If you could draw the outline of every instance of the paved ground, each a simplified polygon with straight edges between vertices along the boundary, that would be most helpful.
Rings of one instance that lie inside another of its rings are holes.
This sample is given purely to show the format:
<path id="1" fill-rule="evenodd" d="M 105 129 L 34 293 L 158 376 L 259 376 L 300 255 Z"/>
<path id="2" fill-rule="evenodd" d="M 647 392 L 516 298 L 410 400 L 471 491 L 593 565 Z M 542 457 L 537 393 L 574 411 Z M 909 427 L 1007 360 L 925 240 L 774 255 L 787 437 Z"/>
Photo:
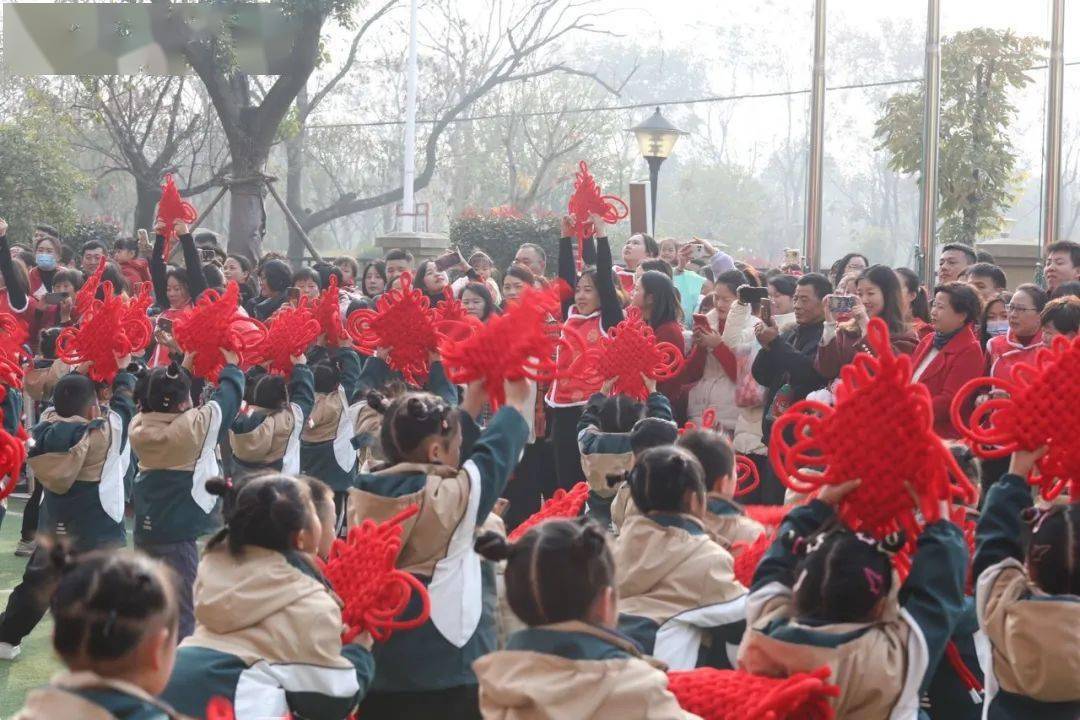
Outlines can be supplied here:
<path id="1" fill-rule="evenodd" d="M 0 718 L 9 718 L 21 707 L 29 689 L 44 684 L 60 667 L 51 650 L 51 621 L 47 615 L 30 636 L 23 641 L 21 656 L 13 662 L 0 661 Z M 7 598 L 20 579 L 26 563 L 26 558 L 15 557 L 13 553 L 20 532 L 21 514 L 26 500 L 10 496 L 7 515 L 0 527 L 0 607 L 6 606 Z"/>

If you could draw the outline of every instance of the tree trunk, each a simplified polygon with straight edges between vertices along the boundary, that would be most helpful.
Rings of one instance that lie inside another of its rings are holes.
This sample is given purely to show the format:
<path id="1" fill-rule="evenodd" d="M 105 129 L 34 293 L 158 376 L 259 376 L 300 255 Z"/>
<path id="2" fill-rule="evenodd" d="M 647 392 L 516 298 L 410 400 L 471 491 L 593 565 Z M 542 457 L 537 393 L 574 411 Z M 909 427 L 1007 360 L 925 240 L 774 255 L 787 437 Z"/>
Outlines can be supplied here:
<path id="1" fill-rule="evenodd" d="M 146 229 L 152 236 L 156 217 L 156 206 L 160 197 L 161 191 L 159 186 L 155 184 L 148 185 L 136 179 L 136 204 L 134 214 L 133 234 L 139 229 Z"/>
<path id="2" fill-rule="evenodd" d="M 292 213 L 299 219 L 304 217 L 302 189 L 305 166 L 305 152 L 306 130 L 302 123 L 300 129 L 296 135 L 285 142 L 287 163 L 285 202 Z M 306 251 L 306 247 L 299 232 L 289 222 L 288 227 L 288 259 L 294 269 L 299 268 Z M 296 106 L 302 113 L 308 102 L 306 86 L 297 96 Z"/>

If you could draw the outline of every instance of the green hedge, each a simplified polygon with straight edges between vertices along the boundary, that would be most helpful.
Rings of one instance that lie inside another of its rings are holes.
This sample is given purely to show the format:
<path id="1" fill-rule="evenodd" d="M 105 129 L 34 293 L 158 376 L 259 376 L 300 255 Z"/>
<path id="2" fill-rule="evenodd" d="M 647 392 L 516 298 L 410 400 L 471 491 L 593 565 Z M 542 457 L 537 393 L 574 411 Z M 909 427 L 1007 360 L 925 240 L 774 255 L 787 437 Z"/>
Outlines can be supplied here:
<path id="1" fill-rule="evenodd" d="M 559 235 L 559 218 L 555 216 L 548 217 L 483 215 L 475 213 L 466 213 L 451 223 L 449 235 L 452 245 L 458 248 L 466 258 L 474 250 L 483 250 L 491 256 L 500 275 L 509 266 L 521 244 L 530 242 L 543 247 L 548 257 L 547 267 L 549 276 L 556 271 Z"/>

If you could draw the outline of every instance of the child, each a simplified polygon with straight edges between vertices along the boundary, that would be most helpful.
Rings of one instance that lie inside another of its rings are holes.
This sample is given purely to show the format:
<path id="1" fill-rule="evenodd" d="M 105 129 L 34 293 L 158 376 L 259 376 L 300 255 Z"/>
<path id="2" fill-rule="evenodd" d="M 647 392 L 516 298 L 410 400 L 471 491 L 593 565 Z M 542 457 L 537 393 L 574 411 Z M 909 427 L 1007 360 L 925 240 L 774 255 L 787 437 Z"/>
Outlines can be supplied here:
<path id="1" fill-rule="evenodd" d="M 212 696 L 223 696 L 232 702 L 237 720 L 258 720 L 284 717 L 291 712 L 296 716 L 334 720 L 348 717 L 364 694 L 374 672 L 367 634 L 344 646 L 341 641 L 342 619 L 339 603 L 311 558 L 328 547 L 333 532 L 321 520 L 333 520 L 331 495 L 326 486 L 314 480 L 301 480 L 280 475 L 257 476 L 235 487 L 219 479 L 207 483 L 210 491 L 226 497 L 226 526 L 211 539 L 199 567 L 196 602 L 197 629 L 180 645 L 175 668 L 162 697 L 190 715 L 201 716 Z"/>
<path id="2" fill-rule="evenodd" d="M 1017 451 L 1013 456 L 1008 473 L 989 489 L 977 529 L 973 573 L 976 578 L 976 603 L 980 627 L 989 639 L 990 658 L 983 658 L 986 671 L 986 717 L 991 719 L 1032 718 L 1051 720 L 1080 718 L 1080 588 L 1080 507 L 1075 503 L 1054 505 L 1044 510 L 1033 509 L 1031 489 L 1026 480 L 1037 459 L 1045 453 L 1045 447 L 1034 453 Z M 1025 516 L 1033 522 L 1028 549 L 1025 557 L 1021 516 Z"/>
<path id="3" fill-rule="evenodd" d="M 531 411 L 529 382 L 506 382 L 507 401 L 480 435 L 471 416 L 430 393 L 406 393 L 385 407 L 377 393 L 369 393 L 369 406 L 384 410 L 380 444 L 389 466 L 358 477 L 349 499 L 349 525 L 354 525 L 368 518 L 385 521 L 413 503 L 420 506 L 420 515 L 407 523 L 397 567 L 411 573 L 428 586 L 431 602 L 431 619 L 419 628 L 394 635 L 374 650 L 378 669 L 372 692 L 361 706 L 361 716 L 368 719 L 413 717 L 470 718 L 478 716 L 477 682 L 470 666 L 475 659 L 495 649 L 495 622 L 484 600 L 485 584 L 480 559 L 472 547 L 475 530 L 487 520 L 522 453 L 529 431 L 523 414 Z M 475 411 L 485 399 L 481 384 L 468 385 L 462 405 Z M 414 596 L 404 616 L 413 617 L 420 606 Z"/>
<path id="4" fill-rule="evenodd" d="M 335 529 L 340 532 L 344 522 L 347 491 L 356 475 L 358 461 L 357 450 L 353 443 L 356 419 L 361 406 L 353 404 L 359 392 L 361 368 L 359 355 L 350 347 L 327 348 L 326 356 L 311 367 L 315 394 L 314 405 L 301 435 L 300 458 L 300 472 L 322 479 L 334 492 L 337 522 Z M 347 337 L 344 342 L 351 344 Z"/>
<path id="5" fill-rule="evenodd" d="M 181 716 L 156 698 L 167 683 L 175 657 L 178 613 L 167 568 L 137 553 L 122 551 L 96 551 L 73 561 L 60 544 L 48 551 L 49 563 L 54 574 L 62 574 L 50 604 L 54 622 L 53 646 L 68 670 L 53 678 L 48 686 L 29 692 L 24 708 L 16 715 L 16 720 L 54 720 L 60 718 L 91 720 L 126 718 L 145 720 L 181 720 Z"/>
<path id="6" fill-rule="evenodd" d="M 142 411 L 132 420 L 130 432 L 131 446 L 139 460 L 139 473 L 133 490 L 135 546 L 166 562 L 179 575 L 180 639 L 187 637 L 194 628 L 192 592 L 198 561 L 196 539 L 214 529 L 219 522 L 214 513 L 217 500 L 205 487 L 208 480 L 221 474 L 216 454 L 217 444 L 224 438 L 239 409 L 245 386 L 244 377 L 236 365 L 237 358 L 232 352 L 223 350 L 227 364 L 221 371 L 218 388 L 206 403 L 198 407 L 191 407 L 189 380 L 185 370 L 175 364 L 151 370 L 139 392 Z M 185 360 L 185 366 L 194 359 L 190 354 Z"/>
<path id="7" fill-rule="evenodd" d="M 238 479 L 265 469 L 291 475 L 299 474 L 300 467 L 300 437 L 314 404 L 314 380 L 305 356 L 292 357 L 293 366 L 288 384 L 283 376 L 270 374 L 261 368 L 254 368 L 248 372 L 245 381 L 245 397 L 247 412 L 237 416 L 230 428 L 229 438 L 234 460 L 234 476 Z"/>
<path id="8" fill-rule="evenodd" d="M 879 541 L 837 525 L 834 507 L 859 484 L 858 480 L 823 488 L 816 499 L 789 512 L 780 528 L 780 535 L 758 565 L 747 604 L 747 631 L 739 651 L 740 668 L 755 674 L 783 676 L 828 665 L 831 670 L 830 681 L 840 687 L 843 695 L 833 700 L 837 718 L 915 718 L 919 710 L 920 689 L 933 674 L 963 609 L 966 548 L 960 529 L 946 519 L 929 524 L 920 535 L 908 578 L 901 588 L 895 578 L 890 556 L 905 544 L 901 536 Z M 947 503 L 942 502 L 941 514 L 948 518 Z"/>
<path id="9" fill-rule="evenodd" d="M 741 507 L 733 501 L 736 483 L 734 450 L 722 434 L 708 430 L 690 430 L 681 435 L 676 444 L 691 453 L 702 466 L 708 491 L 704 519 L 707 529 L 714 534 L 728 551 L 735 542 L 752 542 L 765 532 L 764 526 L 746 515 Z"/>
<path id="10" fill-rule="evenodd" d="M 635 506 L 643 513 L 626 519 L 614 548 L 620 603 L 619 629 L 637 641 L 644 651 L 678 671 L 705 665 L 733 668 L 734 657 L 728 658 L 727 644 L 733 652 L 744 629 L 746 590 L 734 577 L 732 556 L 708 536 L 701 518 L 705 511 L 704 473 L 699 463 L 687 451 L 670 446 L 651 449 L 643 453 L 631 473 L 628 482 Z"/>
<path id="11" fill-rule="evenodd" d="M 664 395 L 656 392 L 656 380 L 643 377 L 649 395 L 644 405 L 625 395 L 609 395 L 614 381 L 607 382 L 600 392 L 591 397 L 578 423 L 578 441 L 583 471 L 590 486 L 587 513 L 607 528 L 611 523 L 611 504 L 616 492 L 610 481 L 620 482 L 633 465 L 633 454 L 630 444 L 630 434 L 637 422 L 645 416 L 674 424 L 670 403 Z"/>
<path id="12" fill-rule="evenodd" d="M 648 449 L 667 446 L 674 444 L 678 436 L 678 430 L 674 423 L 656 418 L 644 418 L 635 424 L 629 435 L 629 442 L 634 464 Z M 633 502 L 629 485 L 624 478 L 611 478 L 608 482 L 618 488 L 610 506 L 612 523 L 617 535 L 629 517 L 641 514 Z"/>
<path id="13" fill-rule="evenodd" d="M 667 688 L 667 676 L 642 656 L 635 644 L 615 629 L 617 610 L 614 561 L 602 528 L 591 521 L 550 520 L 532 529 L 513 545 L 495 533 L 484 534 L 476 542 L 476 550 L 490 560 L 507 560 L 505 575 L 509 605 L 530 628 L 511 635 L 505 650 L 486 655 L 473 664 L 480 683 L 480 704 L 483 717 L 504 720 L 552 720 L 566 718 L 654 718 L 664 720 L 691 720 L 697 717 L 682 710 Z"/>
<path id="14" fill-rule="evenodd" d="M 111 406 L 102 413 L 93 381 L 81 374 L 69 374 L 59 380 L 54 391 L 54 406 L 43 414 L 40 423 L 33 428 L 27 463 L 43 490 L 38 526 L 39 531 L 49 536 L 66 538 L 76 551 L 83 552 L 93 549 L 122 547 L 126 540 L 124 525 L 124 476 L 131 458 L 127 435 L 129 423 L 135 411 L 132 395 L 134 376 L 120 372 L 115 380 Z M 47 549 L 40 546 L 31 555 L 22 579 L 9 596 L 6 610 L 0 617 L 0 658 L 13 659 L 19 654 L 21 641 L 40 621 L 47 609 L 48 595 L 41 590 L 49 581 Z"/>

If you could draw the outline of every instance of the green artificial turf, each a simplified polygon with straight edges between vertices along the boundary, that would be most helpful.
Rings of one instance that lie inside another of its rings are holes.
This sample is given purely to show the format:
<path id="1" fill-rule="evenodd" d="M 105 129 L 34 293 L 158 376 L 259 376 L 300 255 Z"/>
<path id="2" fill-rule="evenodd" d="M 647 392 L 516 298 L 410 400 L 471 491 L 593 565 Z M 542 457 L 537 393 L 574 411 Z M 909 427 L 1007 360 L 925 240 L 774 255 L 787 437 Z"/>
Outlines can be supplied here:
<path id="1" fill-rule="evenodd" d="M 52 652 L 50 639 L 52 624 L 48 614 L 29 636 L 23 640 L 21 655 L 14 661 L 0 661 L 0 718 L 9 718 L 22 707 L 28 691 L 47 682 L 61 667 Z M 28 558 L 15 557 L 13 553 L 20 534 L 21 516 L 25 503 L 24 499 L 9 497 L 7 515 L 0 526 L 0 608 L 5 606 L 10 593 L 20 580 Z"/>

